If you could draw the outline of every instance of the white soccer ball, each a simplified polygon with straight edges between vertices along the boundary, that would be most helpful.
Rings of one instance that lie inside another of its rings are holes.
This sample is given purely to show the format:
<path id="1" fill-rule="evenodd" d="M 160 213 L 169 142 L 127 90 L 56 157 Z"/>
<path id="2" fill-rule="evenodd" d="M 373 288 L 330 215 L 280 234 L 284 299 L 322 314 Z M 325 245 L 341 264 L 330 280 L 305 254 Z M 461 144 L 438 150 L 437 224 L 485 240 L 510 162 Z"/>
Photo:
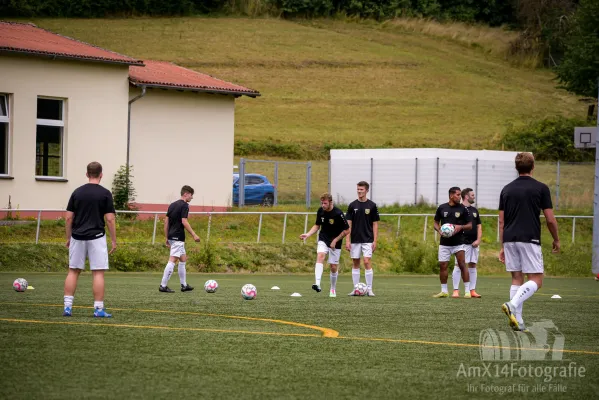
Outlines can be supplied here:
<path id="1" fill-rule="evenodd" d="M 243 299 L 248 300 L 252 300 L 256 298 L 257 294 L 257 290 L 255 286 L 251 284 L 247 284 L 242 287 L 241 291 L 241 295 Z"/>
<path id="2" fill-rule="evenodd" d="M 205 282 L 204 288 L 207 293 L 214 293 L 216 292 L 218 288 L 218 284 L 216 280 L 212 280 L 212 279 Z"/>
<path id="3" fill-rule="evenodd" d="M 17 278 L 13 283 L 13 289 L 18 292 L 22 292 L 26 291 L 28 286 L 28 283 L 25 279 L 21 278 Z"/>
<path id="4" fill-rule="evenodd" d="M 365 296 L 367 292 L 367 286 L 366 284 L 361 282 L 362 283 L 358 283 L 354 288 L 354 295 L 357 296 Z"/>
<path id="5" fill-rule="evenodd" d="M 449 237 L 453 236 L 453 235 L 455 231 L 455 226 L 451 224 L 447 223 L 443 225 L 442 225 L 440 229 L 441 236 L 448 238 Z"/>

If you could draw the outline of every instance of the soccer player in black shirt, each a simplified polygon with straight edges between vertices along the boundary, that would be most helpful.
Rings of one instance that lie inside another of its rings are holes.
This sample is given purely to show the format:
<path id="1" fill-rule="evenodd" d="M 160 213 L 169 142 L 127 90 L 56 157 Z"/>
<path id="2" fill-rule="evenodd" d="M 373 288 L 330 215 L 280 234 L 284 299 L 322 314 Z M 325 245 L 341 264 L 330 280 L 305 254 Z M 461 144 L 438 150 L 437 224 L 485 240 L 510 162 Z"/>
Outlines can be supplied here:
<path id="1" fill-rule="evenodd" d="M 346 248 L 349 252 L 353 262 L 352 277 L 354 288 L 357 286 L 360 280 L 360 259 L 362 254 L 364 258 L 365 276 L 368 296 L 375 296 L 372 289 L 373 273 L 371 262 L 372 255 L 376 248 L 376 243 L 378 235 L 378 222 L 380 219 L 378 209 L 376 203 L 368 199 L 367 195 L 369 191 L 369 183 L 362 181 L 357 184 L 357 189 L 358 199 L 349 204 L 346 216 L 350 228 L 350 232 L 346 242 Z M 355 295 L 355 289 L 348 294 L 351 296 Z"/>
<path id="2" fill-rule="evenodd" d="M 191 234 L 195 242 L 200 242 L 200 238 L 192 229 L 188 221 L 189 207 L 188 203 L 193 199 L 194 189 L 186 185 L 181 188 L 181 198 L 170 204 L 165 218 L 164 227 L 164 231 L 166 239 L 166 246 L 170 248 L 170 254 L 169 259 L 164 271 L 162 281 L 159 287 L 159 292 L 173 293 L 174 291 L 167 286 L 169 280 L 174 270 L 175 262 L 178 262 L 178 271 L 182 292 L 190 291 L 195 289 L 186 283 L 186 263 L 187 257 L 185 247 L 185 229 Z"/>
<path id="3" fill-rule="evenodd" d="M 499 258 L 506 266 L 506 270 L 512 274 L 512 284 L 510 290 L 510 301 L 502 304 L 502 310 L 508 317 L 510 326 L 517 331 L 527 331 L 522 316 L 522 303 L 532 296 L 542 285 L 544 274 L 543 256 L 541 246 L 541 229 L 540 216 L 541 210 L 545 217 L 547 226 L 553 238 L 552 252 L 559 253 L 560 245 L 557 222 L 553 213 L 551 197 L 549 187 L 531 177 L 534 169 L 534 156 L 530 153 L 518 153 L 515 159 L 515 166 L 519 174 L 518 178 L 504 187 L 500 195 L 499 208 L 499 225 L 502 247 Z M 524 274 L 528 275 L 528 281 L 524 283 Z"/>
<path id="4" fill-rule="evenodd" d="M 336 285 L 338 274 L 338 265 L 341 252 L 343 238 L 349 233 L 349 226 L 342 211 L 333 204 L 332 194 L 325 193 L 320 197 L 321 205 L 317 212 L 315 224 L 308 232 L 300 235 L 300 240 L 306 240 L 320 229 L 317 246 L 317 260 L 315 266 L 315 284 L 311 287 L 317 292 L 321 292 L 321 280 L 323 272 L 324 256 L 328 254 L 328 262 L 330 265 L 330 284 L 331 284 L 329 297 L 336 297 Z"/>
<path id="5" fill-rule="evenodd" d="M 448 271 L 448 262 L 450 261 L 451 255 L 455 254 L 456 259 L 461 270 L 465 288 L 465 298 L 471 298 L 469 287 L 469 277 L 468 270 L 465 265 L 465 259 L 464 238 L 463 231 L 472 229 L 472 222 L 471 217 L 467 210 L 460 202 L 461 190 L 457 187 L 453 187 L 449 189 L 449 202 L 439 206 L 434 217 L 434 229 L 441 235 L 438 253 L 438 258 L 440 269 L 441 292 L 432 297 L 443 298 L 449 296 L 447 287 Z M 452 224 L 454 228 L 453 236 L 445 237 L 441 234 L 441 227 L 445 224 Z"/>
<path id="6" fill-rule="evenodd" d="M 480 244 L 482 237 L 482 229 L 480 217 L 478 209 L 472 205 L 476 199 L 474 191 L 470 188 L 466 188 L 461 191 L 462 203 L 470 214 L 472 218 L 472 229 L 464 231 L 465 262 L 468 267 L 470 283 L 470 293 L 472 298 L 478 298 L 482 297 L 475 290 L 477 279 L 477 270 L 476 268 L 479 256 Z M 452 275 L 454 291 L 452 297 L 459 298 L 459 284 L 461 277 L 461 272 L 456 259 Z"/>
<path id="7" fill-rule="evenodd" d="M 113 253 L 116 249 L 116 226 L 115 219 L 116 215 L 111 192 L 99 185 L 103 176 L 101 163 L 93 162 L 87 165 L 87 176 L 89 183 L 79 187 L 72 194 L 67 205 L 66 222 L 66 246 L 69 250 L 69 270 L 64 287 L 64 305 L 63 316 L 70 317 L 72 313 L 73 302 L 79 275 L 85 268 L 86 257 L 88 259 L 93 279 L 92 287 L 94 298 L 94 317 L 109 318 L 113 315 L 107 313 L 104 304 L 104 271 L 108 269 L 108 255 Z M 111 250 L 108 252 L 105 234 L 105 224 L 108 225 L 111 241 Z"/>

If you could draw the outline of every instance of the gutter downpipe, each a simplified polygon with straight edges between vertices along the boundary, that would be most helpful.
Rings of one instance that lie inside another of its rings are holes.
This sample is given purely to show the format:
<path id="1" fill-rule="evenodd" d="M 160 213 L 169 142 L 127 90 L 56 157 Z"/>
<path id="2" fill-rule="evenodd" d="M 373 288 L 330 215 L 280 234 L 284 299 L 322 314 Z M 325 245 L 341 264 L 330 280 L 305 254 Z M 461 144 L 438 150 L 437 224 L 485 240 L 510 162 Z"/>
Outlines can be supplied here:
<path id="1" fill-rule="evenodd" d="M 146 85 L 141 86 L 142 92 L 138 95 L 132 99 L 128 101 L 128 116 L 127 139 L 126 162 L 126 185 L 127 195 L 129 195 L 129 185 L 130 163 L 130 148 L 131 126 L 131 113 L 132 103 L 140 99 L 145 96 L 146 92 Z"/>

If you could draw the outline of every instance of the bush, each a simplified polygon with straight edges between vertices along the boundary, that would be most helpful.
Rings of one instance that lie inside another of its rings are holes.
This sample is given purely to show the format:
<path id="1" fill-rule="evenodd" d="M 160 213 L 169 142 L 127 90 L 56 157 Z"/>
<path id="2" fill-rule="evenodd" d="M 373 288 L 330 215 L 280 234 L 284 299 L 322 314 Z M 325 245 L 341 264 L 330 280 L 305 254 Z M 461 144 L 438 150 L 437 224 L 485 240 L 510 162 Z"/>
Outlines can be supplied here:
<path id="1" fill-rule="evenodd" d="M 594 160 L 595 153 L 593 149 L 576 149 L 574 146 L 574 128 L 578 126 L 586 126 L 589 124 L 583 120 L 577 119 L 569 119 L 561 117 L 555 117 L 533 122 L 523 127 L 515 128 L 511 126 L 501 140 L 501 143 L 506 150 L 525 151 L 532 152 L 537 160 L 550 161 L 555 161 L 559 160 L 572 162 L 589 161 Z"/>
<path id="2" fill-rule="evenodd" d="M 138 209 L 134 204 L 136 193 L 132 180 L 133 166 L 129 166 L 129 174 L 127 177 L 127 171 L 126 166 L 121 166 L 115 175 L 112 186 L 112 192 L 115 210 L 120 210 L 137 211 Z M 128 219 L 134 219 L 138 216 L 135 212 L 130 214 L 122 214 L 121 217 Z"/>

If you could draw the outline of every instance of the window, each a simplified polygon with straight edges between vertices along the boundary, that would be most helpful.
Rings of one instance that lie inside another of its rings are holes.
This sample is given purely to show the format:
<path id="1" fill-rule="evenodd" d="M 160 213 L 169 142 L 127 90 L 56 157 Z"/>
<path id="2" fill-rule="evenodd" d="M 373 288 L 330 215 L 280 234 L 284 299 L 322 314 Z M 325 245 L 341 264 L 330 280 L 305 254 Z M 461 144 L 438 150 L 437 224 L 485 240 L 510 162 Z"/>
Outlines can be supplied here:
<path id="1" fill-rule="evenodd" d="M 250 176 L 249 179 L 249 185 L 257 185 L 265 183 L 263 181 L 260 177 L 254 176 Z"/>
<path id="2" fill-rule="evenodd" d="M 9 155 L 9 109 L 8 94 L 0 94 L 0 175 L 8 175 L 9 173 L 8 169 L 9 165 L 8 159 Z"/>
<path id="3" fill-rule="evenodd" d="M 64 101 L 59 99 L 54 99 L 38 97 L 37 104 L 36 154 L 36 176 L 63 177 L 63 147 L 64 125 Z"/>

